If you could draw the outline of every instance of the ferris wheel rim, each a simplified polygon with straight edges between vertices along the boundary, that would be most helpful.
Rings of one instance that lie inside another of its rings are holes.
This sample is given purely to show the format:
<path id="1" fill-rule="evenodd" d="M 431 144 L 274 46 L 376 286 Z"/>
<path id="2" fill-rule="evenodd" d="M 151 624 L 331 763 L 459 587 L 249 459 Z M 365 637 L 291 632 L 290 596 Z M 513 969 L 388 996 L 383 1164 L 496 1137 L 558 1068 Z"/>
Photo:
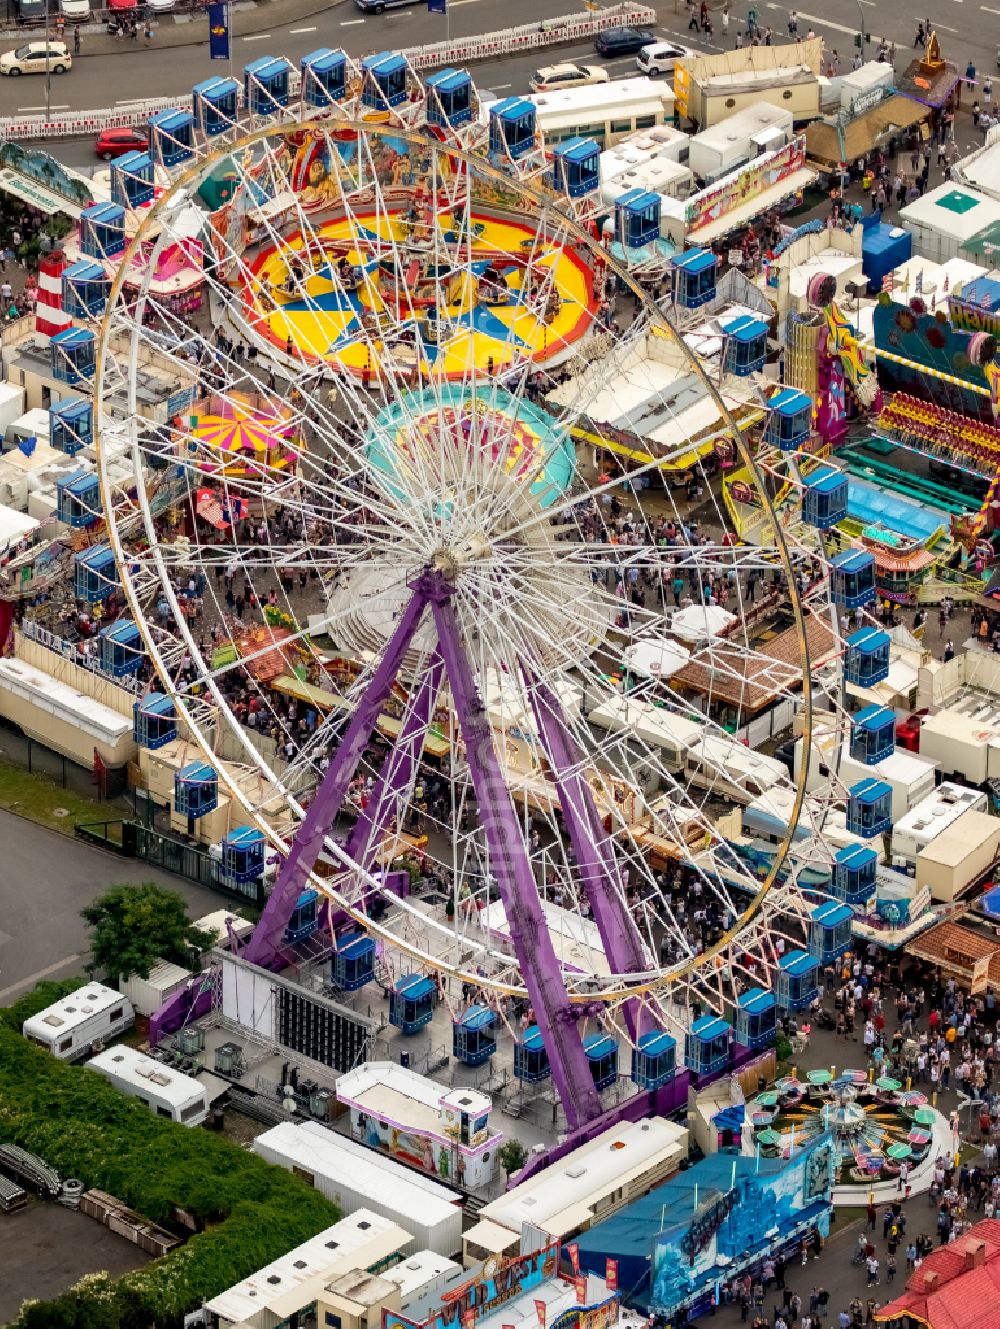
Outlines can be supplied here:
<path id="1" fill-rule="evenodd" d="M 645 310 L 652 329 L 660 324 L 684 351 L 687 364 L 707 390 L 727 427 L 742 463 L 753 478 L 772 524 L 776 546 L 787 581 L 803 666 L 802 696 L 803 740 L 808 745 L 812 735 L 812 685 L 809 649 L 801 600 L 786 539 L 766 485 L 726 402 L 695 354 L 687 348 L 672 321 L 616 259 L 606 251 L 571 217 L 560 217 L 561 224 L 591 254 L 600 253 L 602 261 Z M 109 476 L 102 461 L 101 424 L 105 408 L 103 391 L 105 358 L 127 272 L 136 253 L 165 210 L 224 158 L 247 151 L 258 143 L 299 130 L 329 129 L 322 121 L 297 119 L 269 125 L 230 140 L 229 136 L 174 178 L 140 224 L 113 279 L 96 351 L 95 400 L 98 409 L 97 470 L 105 512 L 112 511 Z M 771 865 L 747 906 L 715 944 L 672 967 L 658 968 L 648 981 L 629 983 L 630 975 L 610 975 L 618 986 L 568 994 L 572 1003 L 598 1002 L 611 1006 L 633 997 L 661 996 L 721 964 L 727 950 L 763 915 L 789 853 L 806 794 L 805 766 L 795 785 L 792 813 Z M 336 903 L 358 924 L 389 945 L 435 971 L 473 980 L 481 987 L 506 995 L 524 996 L 525 988 L 473 972 L 415 945 L 375 920 L 314 873 L 310 884 Z M 390 136 L 460 160 L 479 175 L 523 192 L 543 210 L 554 198 L 526 180 L 516 181 L 475 153 L 458 146 L 430 140 L 408 128 L 337 119 L 336 131 L 379 138 Z M 128 556 L 113 520 L 107 527 L 128 604 L 161 683 L 181 710 L 191 698 L 174 684 L 128 571 Z M 190 733 L 225 785 L 274 848 L 285 854 L 290 844 L 252 802 L 214 752 L 200 724 L 190 724 Z M 294 814 L 301 817 L 303 806 L 266 759 L 247 739 L 225 696 L 214 693 L 218 721 L 238 736 L 252 766 L 271 783 Z M 156 557 L 160 581 L 170 603 L 175 625 L 190 650 L 195 648 L 160 555 Z M 362 873 L 328 834 L 325 849 L 376 889 L 378 884 L 371 872 Z M 139 506 L 147 533 L 153 533 L 153 520 L 144 486 L 138 485 Z M 141 305 L 148 301 L 152 262 L 146 267 L 139 298 Z M 141 319 L 131 326 L 134 352 L 142 336 Z M 167 239 L 167 228 L 162 226 L 153 248 L 154 257 Z M 132 438 L 133 465 L 140 447 Z M 135 416 L 135 400 L 131 394 L 128 410 Z"/>

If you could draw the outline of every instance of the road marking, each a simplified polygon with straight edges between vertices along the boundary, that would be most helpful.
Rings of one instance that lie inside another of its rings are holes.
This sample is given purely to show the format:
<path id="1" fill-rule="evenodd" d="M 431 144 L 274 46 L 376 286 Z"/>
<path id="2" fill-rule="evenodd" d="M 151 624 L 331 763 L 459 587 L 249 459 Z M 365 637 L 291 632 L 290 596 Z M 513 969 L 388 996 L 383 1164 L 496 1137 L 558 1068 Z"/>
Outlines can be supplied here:
<path id="1" fill-rule="evenodd" d="M 26 987 L 31 986 L 52 974 L 74 963 L 80 958 L 79 954 L 74 953 L 34 973 L 17 983 L 0 990 L 0 1001 L 4 999 Z"/>
<path id="2" fill-rule="evenodd" d="M 273 34 L 267 33 L 260 34 L 252 34 L 243 36 L 241 40 L 245 42 L 251 42 L 261 40 L 270 39 Z"/>
<path id="3" fill-rule="evenodd" d="M 859 30 L 857 26 L 851 27 L 834 22 L 799 10 L 798 14 L 799 20 L 813 26 L 822 26 L 838 32 L 853 36 L 857 34 Z M 777 10 L 785 7 L 770 2 L 765 6 L 770 10 Z M 943 28 L 943 24 L 938 26 Z"/>
<path id="4" fill-rule="evenodd" d="M 358 18 L 353 20 L 341 21 L 340 26 L 354 26 L 365 22 L 365 18 Z"/>
<path id="5" fill-rule="evenodd" d="M 509 83 L 495 84 L 491 84 L 492 88 L 496 91 L 510 89 L 513 84 Z"/>
<path id="6" fill-rule="evenodd" d="M 309 26 L 289 30 L 289 35 L 306 34 L 317 30 L 316 26 Z"/>
<path id="7" fill-rule="evenodd" d="M 19 113 L 30 112 L 46 112 L 47 110 L 56 111 L 64 111 L 70 109 L 69 105 L 53 105 L 47 108 L 44 104 L 39 106 L 29 106 L 16 108 Z"/>
<path id="8" fill-rule="evenodd" d="M 448 3 L 453 6 L 463 5 L 467 4 L 476 3 L 480 0 L 448 0 Z"/>
<path id="9" fill-rule="evenodd" d="M 996 15 L 1000 15 L 1000 9 L 992 8 L 985 5 L 981 5 L 980 7 L 984 12 L 988 12 Z"/>

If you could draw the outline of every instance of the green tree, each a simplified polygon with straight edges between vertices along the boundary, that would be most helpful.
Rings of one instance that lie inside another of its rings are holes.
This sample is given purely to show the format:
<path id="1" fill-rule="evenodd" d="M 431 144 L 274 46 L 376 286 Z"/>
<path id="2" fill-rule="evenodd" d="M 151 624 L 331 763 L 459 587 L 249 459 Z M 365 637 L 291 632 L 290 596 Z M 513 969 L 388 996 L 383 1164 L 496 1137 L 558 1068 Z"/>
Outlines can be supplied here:
<path id="1" fill-rule="evenodd" d="M 186 904 L 180 895 L 151 883 L 115 885 L 82 910 L 81 914 L 92 930 L 90 957 L 85 970 L 92 977 L 102 970 L 110 984 L 132 974 L 147 978 L 151 968 L 161 960 L 188 966 L 192 965 L 192 952 L 204 950 L 212 944 L 212 936 L 195 928 L 188 918 Z"/>
<path id="2" fill-rule="evenodd" d="M 521 1141 L 515 1138 L 510 1138 L 501 1145 L 498 1152 L 498 1159 L 509 1177 L 522 1169 L 527 1159 L 527 1152 Z"/>

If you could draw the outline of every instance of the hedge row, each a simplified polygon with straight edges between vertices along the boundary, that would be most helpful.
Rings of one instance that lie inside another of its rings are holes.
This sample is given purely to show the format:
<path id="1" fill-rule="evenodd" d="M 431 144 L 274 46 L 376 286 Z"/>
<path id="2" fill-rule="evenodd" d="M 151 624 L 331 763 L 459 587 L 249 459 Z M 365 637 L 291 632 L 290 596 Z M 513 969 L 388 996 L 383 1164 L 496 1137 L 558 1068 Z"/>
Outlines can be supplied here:
<path id="1" fill-rule="evenodd" d="M 36 1153 L 61 1174 L 113 1194 L 147 1218 L 176 1230 L 175 1206 L 195 1216 L 206 1228 L 169 1254 L 116 1280 L 94 1274 L 52 1302 L 25 1304 L 13 1329 L 171 1329 L 182 1322 L 183 1315 L 338 1220 L 336 1207 L 301 1180 L 206 1130 L 188 1128 L 159 1119 L 94 1073 L 62 1063 L 20 1037 L 23 1020 L 81 983 L 67 984 L 45 984 L 2 1014 L 0 1021 L 0 1138 Z"/>

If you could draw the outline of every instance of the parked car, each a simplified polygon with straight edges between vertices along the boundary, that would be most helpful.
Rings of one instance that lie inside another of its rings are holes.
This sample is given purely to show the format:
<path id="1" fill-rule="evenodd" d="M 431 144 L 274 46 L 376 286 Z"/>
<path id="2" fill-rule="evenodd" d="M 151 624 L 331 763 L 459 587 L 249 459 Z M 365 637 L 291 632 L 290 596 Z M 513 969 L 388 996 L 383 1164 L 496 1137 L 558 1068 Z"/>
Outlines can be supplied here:
<path id="1" fill-rule="evenodd" d="M 147 9 L 154 13 L 163 13 L 172 11 L 176 5 L 176 0 L 145 0 L 145 4 Z"/>
<path id="2" fill-rule="evenodd" d="M 609 82 L 608 72 L 600 67 L 578 65 L 571 62 L 563 62 L 558 64 L 541 68 L 534 73 L 529 81 L 532 91 L 539 92 Z"/>
<path id="3" fill-rule="evenodd" d="M 645 46 L 639 52 L 636 58 L 637 69 L 643 74 L 653 76 L 664 73 L 672 73 L 678 61 L 685 59 L 693 54 L 691 50 L 674 42 L 664 41 Z"/>
<path id="4" fill-rule="evenodd" d="M 77 23 L 87 21 L 90 17 L 91 10 L 90 5 L 90 0 L 60 0 L 59 8 L 61 17 L 67 22 Z"/>
<path id="5" fill-rule="evenodd" d="M 47 15 L 47 0 L 17 0 L 16 9 L 17 21 L 22 24 L 45 24 Z"/>
<path id="6" fill-rule="evenodd" d="M 646 29 L 627 27 L 615 27 L 599 33 L 595 39 L 595 48 L 603 57 L 611 56 L 636 55 L 645 46 L 654 44 L 656 40 L 654 33 Z"/>
<path id="7" fill-rule="evenodd" d="M 72 68 L 72 58 L 67 47 L 62 41 L 31 41 L 13 51 L 9 51 L 0 56 L 0 75 L 11 76 L 35 73 L 44 74 L 47 69 L 54 74 L 61 74 Z"/>
<path id="8" fill-rule="evenodd" d="M 388 8 L 396 8 L 415 3 L 417 0 L 355 0 L 357 8 L 366 13 L 371 12 L 378 14 L 382 13 Z"/>
<path id="9" fill-rule="evenodd" d="M 146 134 L 133 128 L 117 128 L 102 131 L 98 134 L 95 143 L 95 154 L 105 161 L 110 161 L 131 151 L 146 151 L 150 143 Z"/>

